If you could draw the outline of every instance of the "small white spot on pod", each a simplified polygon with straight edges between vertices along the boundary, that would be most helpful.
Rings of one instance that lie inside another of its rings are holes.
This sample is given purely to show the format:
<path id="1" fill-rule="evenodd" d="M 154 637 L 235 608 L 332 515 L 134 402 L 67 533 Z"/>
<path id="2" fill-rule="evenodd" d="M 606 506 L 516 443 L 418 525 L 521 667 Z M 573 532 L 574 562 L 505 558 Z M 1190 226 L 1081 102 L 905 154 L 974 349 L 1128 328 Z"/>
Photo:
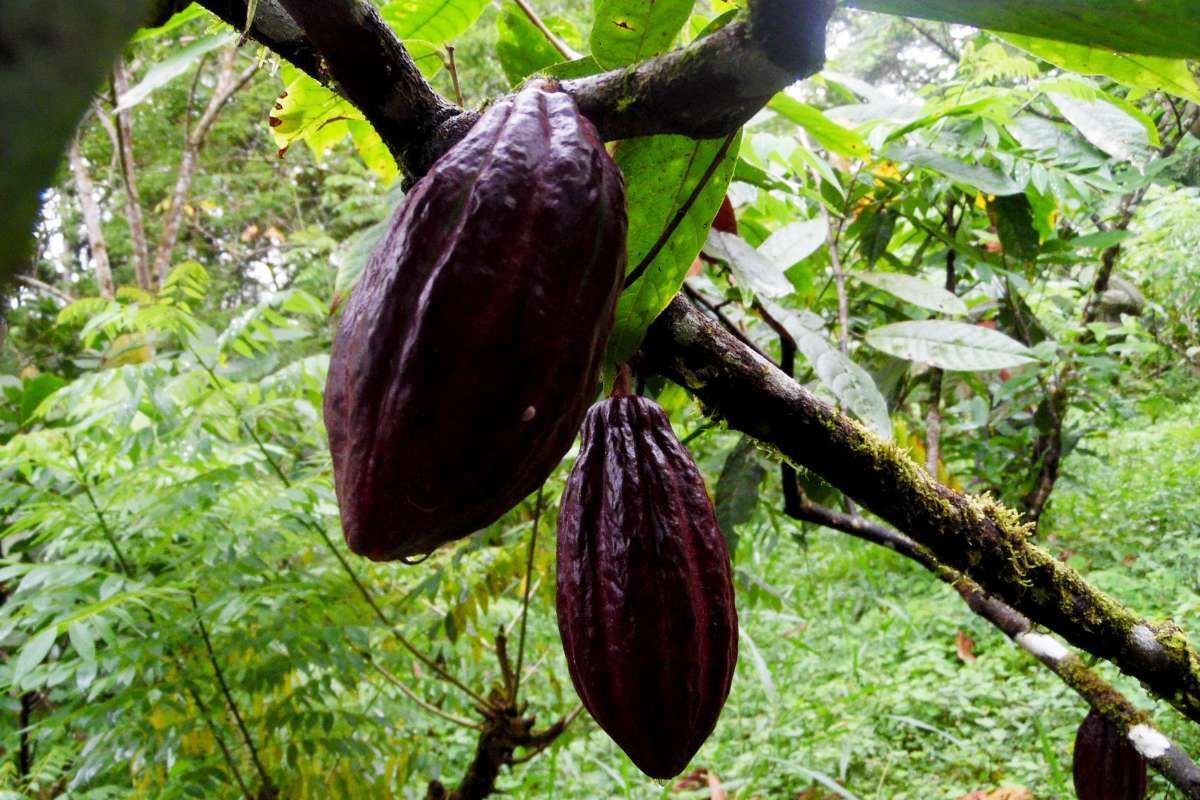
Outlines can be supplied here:
<path id="1" fill-rule="evenodd" d="M 1017 644 L 1036 657 L 1049 659 L 1054 662 L 1060 661 L 1069 655 L 1067 648 L 1049 635 L 1033 632 L 1019 634 L 1016 638 Z"/>
<path id="2" fill-rule="evenodd" d="M 521 422 L 528 422 L 532 421 L 535 417 L 537 412 L 535 407 L 531 406 L 526 408 L 521 417 Z"/>
<path id="3" fill-rule="evenodd" d="M 1128 737 L 1136 750 L 1145 758 L 1153 760 L 1164 756 L 1171 746 L 1169 740 L 1157 730 L 1145 724 L 1139 724 L 1134 726 L 1129 730 Z"/>

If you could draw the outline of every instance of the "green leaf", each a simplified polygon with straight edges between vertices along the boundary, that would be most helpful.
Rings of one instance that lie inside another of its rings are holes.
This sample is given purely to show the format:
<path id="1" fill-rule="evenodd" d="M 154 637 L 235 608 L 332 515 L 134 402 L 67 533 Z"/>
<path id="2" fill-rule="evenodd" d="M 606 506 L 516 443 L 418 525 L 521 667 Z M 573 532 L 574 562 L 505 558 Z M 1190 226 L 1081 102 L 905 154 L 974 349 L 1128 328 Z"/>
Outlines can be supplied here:
<path id="1" fill-rule="evenodd" d="M 714 492 L 714 506 L 719 527 L 727 539 L 731 555 L 736 553 L 738 538 L 735 527 L 751 520 L 758 502 L 759 488 L 768 473 L 758 457 L 758 446 L 748 437 L 743 436 L 726 458 Z"/>
<path id="2" fill-rule="evenodd" d="M 122 111 L 133 107 L 144 101 L 156 90 L 184 74 L 191 68 L 206 54 L 237 39 L 237 34 L 232 31 L 225 31 L 220 33 L 204 37 L 152 66 L 139 82 L 118 98 L 118 111 Z"/>
<path id="3" fill-rule="evenodd" d="M 786 270 L 808 257 L 826 244 L 829 228 L 823 219 L 793 221 L 778 230 L 759 246 L 758 252 L 770 261 Z"/>
<path id="4" fill-rule="evenodd" d="M 950 371 L 983 371 L 1018 367 L 1037 361 L 1032 352 L 1019 342 L 998 331 L 966 323 L 942 321 L 913 321 L 893 324 L 869 331 L 866 336 L 867 343 L 878 350 L 905 360 L 924 363 Z"/>
<path id="5" fill-rule="evenodd" d="M 1196 12 L 1194 0 L 1037 0 L 1006 0 L 989 2 L 954 0 L 848 0 L 848 6 L 870 11 L 970 25 L 976 27 L 1144 55 L 1194 59 L 1200 56 L 1200 16 Z"/>
<path id="6" fill-rule="evenodd" d="M 174 14 L 169 20 L 159 27 L 141 29 L 130 39 L 131 43 L 136 43 L 160 36 L 176 29 L 195 19 L 203 17 L 208 13 L 206 9 L 196 3 L 192 3 L 184 9 Z"/>
<path id="7" fill-rule="evenodd" d="M 26 642 L 17 658 L 11 681 L 14 685 L 20 684 L 22 678 L 26 676 L 44 660 L 55 642 L 57 631 L 56 626 L 50 625 Z"/>
<path id="8" fill-rule="evenodd" d="M 829 342 L 824 333 L 824 320 L 810 312 L 798 312 L 763 300 L 763 305 L 788 331 L 796 342 L 799 350 L 811 366 L 818 379 L 842 405 L 860 418 L 880 436 L 889 441 L 893 438 L 893 430 L 886 401 L 870 374 Z"/>
<path id="9" fill-rule="evenodd" d="M 335 310 L 349 295 L 359 280 L 372 253 L 379 242 L 387 232 L 402 200 L 400 195 L 393 210 L 381 220 L 370 226 L 355 233 L 342 242 L 334 252 L 332 259 L 337 269 L 333 298 L 333 306 Z"/>
<path id="10" fill-rule="evenodd" d="M 497 55 L 509 84 L 516 84 L 526 77 L 562 61 L 562 56 L 514 2 L 510 0 L 503 5 L 497 23 Z"/>
<path id="11" fill-rule="evenodd" d="M 302 141 L 310 147 L 318 161 L 332 147 L 345 138 L 350 132 L 346 122 L 350 120 L 363 120 L 362 114 L 348 102 L 309 76 L 287 65 L 280 73 L 286 88 L 279 98 L 269 120 L 271 134 L 280 152 L 284 151 L 297 141 Z"/>
<path id="12" fill-rule="evenodd" d="M 58 376 L 48 373 L 44 373 L 25 383 L 20 402 L 20 424 L 26 424 L 34 415 L 44 400 L 66 385 L 66 381 Z"/>
<path id="13" fill-rule="evenodd" d="M 431 79 L 445 68 L 446 63 L 443 57 L 444 48 L 432 42 L 418 39 L 408 39 L 404 41 L 404 45 L 424 78 Z"/>
<path id="14" fill-rule="evenodd" d="M 1032 205 L 1025 194 L 1004 197 L 997 197 L 989 204 L 992 220 L 995 224 L 1004 253 L 1010 258 L 1019 262 L 1031 262 L 1036 260 L 1040 251 L 1040 235 L 1035 224 Z"/>
<path id="15" fill-rule="evenodd" d="M 1048 94 L 1065 118 L 1092 144 L 1114 158 L 1136 163 L 1143 163 L 1148 159 L 1153 142 L 1144 120 L 1139 119 L 1101 93 L 1094 99 L 1082 99 L 1072 92 L 1051 90 Z"/>
<path id="16" fill-rule="evenodd" d="M 723 140 L 695 140 L 681 136 L 642 137 L 621 142 L 613 154 L 626 179 L 630 226 L 628 239 L 629 269 L 634 269 L 650 251 L 707 171 L 723 145 Z M 617 309 L 615 328 L 608 347 L 609 364 L 624 364 L 639 346 L 648 327 L 677 294 L 688 272 L 703 246 L 712 222 L 728 190 L 740 145 L 740 136 L 735 141 L 674 234 L 639 279 L 622 294 Z"/>
<path id="17" fill-rule="evenodd" d="M 597 74 L 604 71 L 592 56 L 587 56 L 579 59 L 555 64 L 540 70 L 540 74 L 542 74 L 562 80 L 570 80 Z"/>
<path id="18" fill-rule="evenodd" d="M 1200 86 L 1185 60 L 1131 54 L 1077 44 L 1014 34 L 1006 34 L 1002 37 L 1015 46 L 1063 69 L 1080 74 L 1109 77 L 1127 86 L 1153 92 L 1166 92 L 1200 104 Z"/>
<path id="19" fill-rule="evenodd" d="M 769 701 L 773 707 L 778 705 L 779 695 L 768 666 L 758 647 L 743 626 L 739 626 L 740 637 L 747 643 L 746 653 L 755 669 L 755 673 Z"/>
<path id="20" fill-rule="evenodd" d="M 95 661 L 95 655 L 94 638 L 90 628 L 84 621 L 74 621 L 68 625 L 67 632 L 72 645 L 80 657 L 85 661 L 90 662 Z"/>
<path id="21" fill-rule="evenodd" d="M 963 300 L 945 289 L 914 276 L 899 273 L 881 272 L 850 272 L 851 276 L 860 281 L 888 293 L 916 306 L 937 312 L 960 316 L 967 314 L 968 308 Z"/>
<path id="22" fill-rule="evenodd" d="M 419 39 L 435 44 L 442 44 L 457 38 L 468 31 L 478 19 L 488 4 L 488 0 L 401 0 L 385 4 L 381 9 L 382 18 L 402 40 Z"/>
<path id="23" fill-rule="evenodd" d="M 346 125 L 361 159 L 382 181 L 385 186 L 390 185 L 398 176 L 400 171 L 389 149 L 373 126 L 364 120 L 346 120 Z"/>
<path id="24" fill-rule="evenodd" d="M 765 257 L 737 235 L 711 229 L 703 250 L 711 257 L 725 262 L 730 268 L 740 289 L 761 297 L 780 298 L 792 293 L 795 289 L 781 267 Z"/>
<path id="25" fill-rule="evenodd" d="M 1023 187 L 1007 176 L 995 170 L 981 166 L 969 164 L 934 151 L 915 147 L 894 145 L 887 148 L 884 154 L 886 158 L 911 164 L 935 171 L 972 190 L 998 196 L 1017 194 L 1023 191 Z"/>
<path id="26" fill-rule="evenodd" d="M 590 38 L 591 53 L 602 67 L 610 69 L 641 61 L 668 50 L 687 21 L 695 0 L 597 0 L 594 22 Z"/>
<path id="27" fill-rule="evenodd" d="M 814 140 L 828 151 L 850 158 L 868 159 L 872 150 L 860 134 L 835 122 L 814 106 L 802 102 L 784 93 L 778 93 L 770 102 L 768 107 L 790 121 L 805 129 Z"/>
<path id="28" fill-rule="evenodd" d="M 872 209 L 859 236 L 859 240 L 863 257 L 869 266 L 873 266 L 887 252 L 894 234 L 898 214 L 890 208 Z"/>

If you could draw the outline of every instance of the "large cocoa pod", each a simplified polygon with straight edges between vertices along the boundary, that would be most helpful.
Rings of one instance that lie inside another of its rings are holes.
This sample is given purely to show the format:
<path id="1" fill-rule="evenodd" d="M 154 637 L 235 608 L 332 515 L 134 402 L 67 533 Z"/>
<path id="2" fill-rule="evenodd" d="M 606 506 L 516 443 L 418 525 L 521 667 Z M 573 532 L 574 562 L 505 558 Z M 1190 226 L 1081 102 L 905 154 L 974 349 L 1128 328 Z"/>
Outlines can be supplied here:
<path id="1" fill-rule="evenodd" d="M 563 495 L 558 520 L 557 571 L 557 616 L 569 671 L 579 696 L 595 720 L 643 772 L 657 779 L 679 774 L 713 730 L 729 691 L 736 662 L 738 630 L 728 549 L 701 476 L 688 451 L 675 436 L 665 412 L 651 400 L 634 396 L 616 396 L 592 407 L 584 423 L 581 450 Z"/>
<path id="2" fill-rule="evenodd" d="M 598 386 L 598 376 L 625 271 L 626 210 L 623 179 L 591 124 L 580 113 L 569 95 L 542 81 L 492 105 L 463 140 L 444 155 L 410 193 L 372 257 L 348 303 L 334 343 L 324 405 L 344 534 L 351 551 L 379 561 L 423 554 L 492 523 L 545 480 L 569 448 Z"/>
<path id="3" fill-rule="evenodd" d="M 1073 771 L 1076 794 L 1079 800 L 1143 800 L 1147 792 L 1147 764 L 1128 739 L 1112 723 L 1092 709 L 1080 725 L 1075 740 Z"/>

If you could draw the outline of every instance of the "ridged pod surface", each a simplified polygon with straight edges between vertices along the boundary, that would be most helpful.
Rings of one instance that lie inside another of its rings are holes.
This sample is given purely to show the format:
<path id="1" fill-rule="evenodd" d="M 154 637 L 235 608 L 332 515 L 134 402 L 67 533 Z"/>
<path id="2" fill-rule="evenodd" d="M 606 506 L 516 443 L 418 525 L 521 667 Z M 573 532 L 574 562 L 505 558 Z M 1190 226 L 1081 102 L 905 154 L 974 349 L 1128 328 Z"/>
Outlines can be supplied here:
<path id="1" fill-rule="evenodd" d="M 598 386 L 598 376 L 626 266 L 626 210 L 623 178 L 595 131 L 570 98 L 549 82 L 539 82 L 491 106 L 467 135 L 414 186 L 367 265 L 347 305 L 333 348 L 324 405 L 344 534 L 351 551 L 379 561 L 415 556 L 489 525 L 542 484 L 569 448 Z"/>
<path id="2" fill-rule="evenodd" d="M 648 398 L 619 395 L 593 406 L 584 423 L 581 450 L 562 498 L 558 522 L 557 567 L 557 615 L 567 662 L 576 691 L 595 720 L 643 772 L 657 779 L 680 773 L 714 728 L 729 691 L 736 663 L 738 630 L 728 551 L 702 478 L 687 449 L 678 441 L 663 410 Z"/>
<path id="3" fill-rule="evenodd" d="M 1143 800 L 1147 793 L 1147 763 L 1123 734 L 1103 716 L 1092 709 L 1078 728 L 1075 742 L 1073 764 L 1074 784 L 1078 800 Z"/>

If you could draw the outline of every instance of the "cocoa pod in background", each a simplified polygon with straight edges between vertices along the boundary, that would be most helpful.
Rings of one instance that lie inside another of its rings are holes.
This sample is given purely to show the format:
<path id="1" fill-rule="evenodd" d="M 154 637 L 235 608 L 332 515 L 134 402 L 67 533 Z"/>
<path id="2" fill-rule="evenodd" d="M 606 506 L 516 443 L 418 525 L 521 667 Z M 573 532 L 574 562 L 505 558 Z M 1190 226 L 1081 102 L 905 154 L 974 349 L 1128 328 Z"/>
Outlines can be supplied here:
<path id="1" fill-rule="evenodd" d="M 737 659 L 738 631 L 729 554 L 702 477 L 686 448 L 678 440 L 664 411 L 650 399 L 628 395 L 627 380 L 619 381 L 616 395 L 592 407 L 584 423 L 580 452 L 563 494 L 558 519 L 557 568 L 557 616 L 568 668 L 577 692 L 594 719 L 644 773 L 655 778 L 670 778 L 682 771 L 713 729 L 728 695 Z"/>
<path id="2" fill-rule="evenodd" d="M 624 181 L 591 123 L 582 116 L 571 98 L 549 82 L 537 82 L 491 106 L 467 135 L 414 186 L 367 265 L 347 305 L 333 347 L 324 405 L 344 535 L 351 551 L 378 561 L 421 555 L 490 524 L 536 489 L 550 474 L 571 445 L 599 385 L 598 377 L 626 267 L 626 215 Z"/>
<path id="3" fill-rule="evenodd" d="M 1092 709 L 1078 728 L 1075 740 L 1073 763 L 1074 786 L 1078 800 L 1143 800 L 1147 793 L 1147 764 L 1126 736 L 1104 717 Z"/>
<path id="4" fill-rule="evenodd" d="M 713 222 L 712 227 L 717 230 L 734 235 L 738 235 L 739 231 L 736 213 L 731 198 L 727 195 L 724 199 Z"/>
<path id="5" fill-rule="evenodd" d="M 735 210 L 730 197 L 726 195 L 712 224 L 712 229 L 739 236 L 739 228 Z M 718 263 L 702 252 L 698 258 L 703 261 L 712 264 Z M 699 274 L 698 270 L 695 274 Z"/>

